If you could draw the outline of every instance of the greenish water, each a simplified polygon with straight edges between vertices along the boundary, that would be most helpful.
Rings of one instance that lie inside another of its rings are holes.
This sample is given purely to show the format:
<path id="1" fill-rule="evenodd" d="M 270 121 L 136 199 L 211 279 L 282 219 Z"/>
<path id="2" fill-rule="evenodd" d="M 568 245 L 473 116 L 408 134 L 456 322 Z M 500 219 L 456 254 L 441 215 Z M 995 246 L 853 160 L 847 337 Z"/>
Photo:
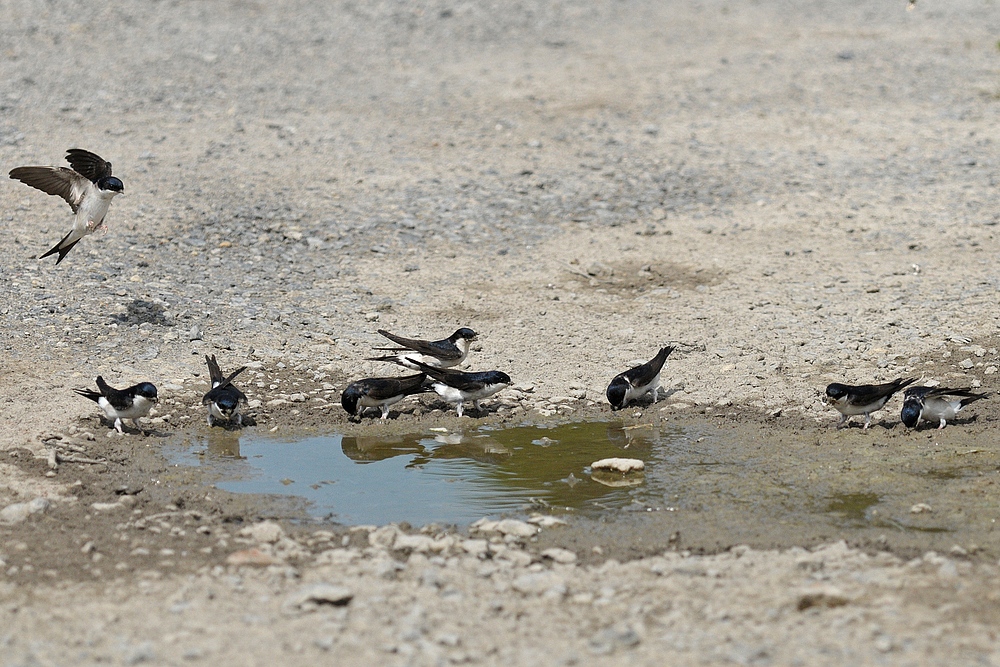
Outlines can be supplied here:
<path id="1" fill-rule="evenodd" d="M 216 487 L 238 493 L 292 494 L 308 500 L 312 514 L 347 524 L 387 523 L 391 521 L 461 523 L 492 515 L 528 513 L 533 510 L 559 511 L 570 510 L 592 514 L 633 506 L 649 509 L 671 510 L 672 497 L 681 503 L 681 494 L 671 492 L 669 479 L 650 485 L 648 473 L 623 474 L 591 471 L 590 463 L 608 457 L 638 458 L 653 467 L 676 465 L 709 467 L 726 465 L 700 448 L 697 435 L 677 429 L 623 427 L 620 422 L 563 424 L 549 428 L 535 426 L 500 429 L 481 427 L 459 432 L 431 431 L 400 436 L 360 437 L 337 434 L 287 441 L 217 429 L 191 439 L 175 458 L 176 463 L 209 467 L 218 480 Z M 654 507 L 646 506 L 655 497 Z"/>
<path id="2" fill-rule="evenodd" d="M 501 428 L 473 425 L 462 431 L 435 429 L 404 435 L 357 436 L 338 434 L 287 441 L 250 432 L 202 428 L 188 435 L 170 456 L 181 468 L 195 466 L 218 488 L 235 493 L 287 495 L 303 499 L 313 516 L 344 524 L 382 524 L 392 522 L 466 524 L 485 516 L 526 515 L 534 511 L 569 513 L 603 520 L 614 516 L 662 516 L 689 522 L 686 531 L 700 530 L 705 522 L 757 532 L 819 530 L 831 536 L 869 531 L 940 532 L 957 528 L 948 498 L 962 497 L 962 486 L 979 471 L 950 464 L 932 466 L 921 457 L 919 471 L 890 461 L 845 469 L 845 457 L 872 456 L 869 442 L 850 447 L 777 444 L 765 429 L 721 429 L 709 423 L 624 426 L 622 422 L 587 422 L 556 425 Z M 590 470 L 592 462 L 613 456 L 643 460 L 646 470 L 628 475 Z M 932 502 L 935 512 L 913 513 L 909 508 L 919 502 Z M 892 455 L 907 456 L 902 448 Z"/>

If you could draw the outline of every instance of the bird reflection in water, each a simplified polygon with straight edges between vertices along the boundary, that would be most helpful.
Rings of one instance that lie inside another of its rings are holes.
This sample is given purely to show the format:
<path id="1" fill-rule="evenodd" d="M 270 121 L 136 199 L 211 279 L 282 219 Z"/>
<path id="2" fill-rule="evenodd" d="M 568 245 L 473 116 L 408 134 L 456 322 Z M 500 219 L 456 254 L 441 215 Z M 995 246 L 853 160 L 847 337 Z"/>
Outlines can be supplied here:
<path id="1" fill-rule="evenodd" d="M 411 460 L 407 467 L 421 466 L 433 460 L 458 459 L 471 459 L 479 462 L 495 464 L 512 456 L 511 450 L 491 437 L 483 435 L 468 436 L 462 433 L 447 433 L 431 437 L 421 434 L 385 437 L 359 436 L 344 436 L 341 442 L 343 453 L 358 464 L 384 460 L 398 456 L 410 456 Z"/>
<path id="2" fill-rule="evenodd" d="M 424 437 L 419 434 L 408 434 L 399 436 L 344 436 L 341 441 L 342 451 L 349 458 L 358 463 L 366 463 L 384 460 L 403 455 L 415 455 L 422 454 L 426 448 L 422 441 Z"/>
<path id="3" fill-rule="evenodd" d="M 205 454 L 214 457 L 241 459 L 246 458 L 240 454 L 240 436 L 239 431 L 228 429 L 213 429 L 208 433 L 207 440 L 207 449 Z"/>
<path id="4" fill-rule="evenodd" d="M 608 422 L 606 432 L 607 441 L 620 450 L 641 451 L 650 450 L 654 442 L 660 438 L 660 431 L 651 424 L 639 424 L 626 426 L 621 422 Z"/>

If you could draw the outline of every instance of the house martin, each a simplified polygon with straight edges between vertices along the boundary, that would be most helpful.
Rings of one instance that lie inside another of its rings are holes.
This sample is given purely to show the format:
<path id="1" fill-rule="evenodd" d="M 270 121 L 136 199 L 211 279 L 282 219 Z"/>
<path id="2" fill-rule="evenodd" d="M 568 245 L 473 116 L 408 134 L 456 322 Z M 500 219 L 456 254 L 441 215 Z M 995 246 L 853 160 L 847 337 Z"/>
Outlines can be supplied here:
<path id="1" fill-rule="evenodd" d="M 421 370 L 414 362 L 440 368 L 449 368 L 463 363 L 470 349 L 471 342 L 477 340 L 479 334 L 467 327 L 462 327 L 454 332 L 450 337 L 436 341 L 430 341 L 405 338 L 381 329 L 377 332 L 395 343 L 400 347 L 374 348 L 380 351 L 389 351 L 395 354 L 366 359 L 370 361 L 388 361 L 395 362 L 414 370 Z"/>
<path id="2" fill-rule="evenodd" d="M 459 417 L 463 416 L 464 409 L 463 404 L 467 401 L 472 401 L 477 411 L 481 409 L 480 401 L 502 390 L 511 384 L 511 379 L 507 374 L 499 371 L 475 372 L 465 372 L 452 369 L 446 369 L 434 367 L 416 360 L 409 360 L 433 379 L 432 388 L 445 402 L 457 404 L 457 413 Z"/>
<path id="3" fill-rule="evenodd" d="M 203 397 L 202 404 L 208 406 L 208 426 L 214 426 L 216 420 L 220 420 L 230 423 L 235 420 L 237 425 L 242 425 L 242 416 L 239 412 L 240 404 L 247 404 L 247 397 L 232 383 L 233 379 L 248 367 L 244 366 L 231 373 L 228 377 L 224 377 L 215 357 L 206 355 L 205 359 L 209 369 L 211 388 Z"/>
<path id="4" fill-rule="evenodd" d="M 85 389 L 73 389 L 76 393 L 98 404 L 104 411 L 108 419 L 113 420 L 113 426 L 119 433 L 123 433 L 122 420 L 131 419 L 136 429 L 140 428 L 137 420 L 141 417 L 145 417 L 158 399 L 156 386 L 148 382 L 142 382 L 121 390 L 109 386 L 102 377 L 98 376 L 95 381 L 100 391 L 96 391 Z"/>
<path id="5" fill-rule="evenodd" d="M 930 387 L 923 386 L 908 388 L 904 393 L 904 400 L 901 412 L 901 420 L 906 427 L 915 427 L 921 420 L 937 423 L 939 429 L 945 428 L 948 420 L 955 418 L 958 412 L 968 405 L 978 400 L 989 397 L 987 393 L 975 393 L 969 388 L 961 388 L 957 389 L 941 387 Z"/>
<path id="6" fill-rule="evenodd" d="M 9 172 L 9 176 L 50 195 L 59 196 L 67 202 L 75 215 L 73 227 L 61 241 L 38 258 L 40 259 L 58 253 L 56 264 L 60 263 L 75 245 L 84 237 L 99 229 L 107 233 L 105 221 L 112 199 L 125 191 L 123 184 L 119 178 L 112 176 L 112 165 L 95 154 L 85 150 L 74 148 L 68 150 L 66 158 L 72 168 L 47 166 L 31 166 L 15 168 Z"/>
<path id="7" fill-rule="evenodd" d="M 371 407 L 381 408 L 381 419 L 387 419 L 390 406 L 400 401 L 407 396 L 424 392 L 430 390 L 423 384 L 426 377 L 424 373 L 391 378 L 368 378 L 356 381 L 347 386 L 341 395 L 341 403 L 344 409 L 351 415 L 360 417 L 366 408 Z"/>
<path id="8" fill-rule="evenodd" d="M 653 403 L 657 402 L 661 370 L 668 356 L 675 348 L 671 346 L 667 346 L 660 349 L 654 358 L 644 364 L 634 367 L 615 376 L 606 390 L 606 395 L 613 410 L 623 409 L 630 401 L 638 398 L 649 392 L 653 392 Z"/>
<path id="9" fill-rule="evenodd" d="M 864 430 L 869 428 L 871 420 L 870 413 L 881 409 L 894 394 L 914 382 L 916 378 L 898 378 L 892 382 L 876 385 L 863 385 L 853 386 L 834 382 L 826 387 L 826 402 L 836 408 L 843 415 L 837 425 L 837 429 L 845 427 L 851 416 L 865 414 Z"/>

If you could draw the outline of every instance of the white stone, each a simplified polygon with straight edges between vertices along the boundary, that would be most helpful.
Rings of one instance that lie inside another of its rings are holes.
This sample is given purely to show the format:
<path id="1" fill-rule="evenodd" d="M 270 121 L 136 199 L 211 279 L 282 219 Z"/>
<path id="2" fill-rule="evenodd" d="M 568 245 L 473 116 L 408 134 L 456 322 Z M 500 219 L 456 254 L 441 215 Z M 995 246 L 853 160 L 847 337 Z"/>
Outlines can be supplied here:
<path id="1" fill-rule="evenodd" d="M 431 537 L 424 535 L 409 535 L 401 532 L 396 538 L 392 546 L 394 550 L 407 550 L 420 553 L 426 553 L 432 550 L 434 541 Z"/>
<path id="2" fill-rule="evenodd" d="M 575 552 L 562 548 L 554 547 L 542 551 L 541 556 L 552 560 L 558 563 L 567 564 L 576 562 L 577 556 Z"/>
<path id="3" fill-rule="evenodd" d="M 324 583 L 319 583 L 306 586 L 291 594 L 286 598 L 282 606 L 284 611 L 288 612 L 303 611 L 311 611 L 315 609 L 321 604 L 327 604 L 335 606 L 342 606 L 348 604 L 353 598 L 353 592 L 347 587 Z"/>
<path id="4" fill-rule="evenodd" d="M 512 589 L 526 595 L 544 595 L 556 597 L 563 597 L 567 591 L 567 587 L 562 577 L 549 571 L 531 572 L 519 576 L 512 581 Z"/>
<path id="5" fill-rule="evenodd" d="M 488 542 L 484 539 L 467 539 L 462 541 L 461 546 L 463 550 L 470 554 L 477 555 L 486 553 L 488 549 Z"/>
<path id="6" fill-rule="evenodd" d="M 102 503 L 98 502 L 91 505 L 91 508 L 95 510 L 100 512 L 107 511 L 111 511 L 121 509 L 125 506 L 119 502 L 109 503 Z"/>
<path id="7" fill-rule="evenodd" d="M 255 541 L 265 543 L 277 543 L 285 534 L 283 528 L 278 524 L 272 521 L 265 521 L 240 530 L 240 536 L 249 537 Z"/>
<path id="8" fill-rule="evenodd" d="M 538 532 L 538 528 L 523 521 L 512 519 L 504 519 L 496 523 L 495 530 L 505 535 L 512 535 L 516 537 L 524 538 L 533 536 Z"/>
<path id="9" fill-rule="evenodd" d="M 591 468 L 597 470 L 610 470 L 624 473 L 644 470 L 644 464 L 643 460 L 624 458 L 609 458 L 602 459 L 591 464 Z"/>
<path id="10" fill-rule="evenodd" d="M 542 528 L 549 528 L 558 525 L 567 525 L 566 521 L 560 518 L 548 515 L 535 515 L 528 519 L 528 522 L 537 525 Z"/>
<path id="11" fill-rule="evenodd" d="M 388 549 L 392 547 L 398 536 L 402 532 L 394 525 L 387 525 L 370 532 L 368 536 L 369 543 L 372 547 L 376 547 L 384 549 Z"/>
<path id="12" fill-rule="evenodd" d="M 11 504 L 0 510 L 0 523 L 14 524 L 23 521 L 33 514 L 46 511 L 51 506 L 51 502 L 46 498 L 38 497 L 28 502 Z"/>

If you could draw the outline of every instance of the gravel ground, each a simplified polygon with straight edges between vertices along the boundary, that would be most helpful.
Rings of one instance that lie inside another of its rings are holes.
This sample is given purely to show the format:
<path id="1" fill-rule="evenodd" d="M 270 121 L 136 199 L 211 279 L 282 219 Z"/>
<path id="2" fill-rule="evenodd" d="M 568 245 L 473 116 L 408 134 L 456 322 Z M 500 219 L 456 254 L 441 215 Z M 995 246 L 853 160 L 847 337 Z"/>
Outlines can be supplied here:
<path id="1" fill-rule="evenodd" d="M 0 390 L 0 507 L 15 507 L 0 526 L 0 664 L 305 663 L 333 651 L 344 664 L 531 663 L 951 664 L 996 663 L 997 556 L 970 558 L 969 549 L 912 558 L 833 545 L 775 550 L 738 548 L 705 557 L 674 550 L 621 563 L 591 552 L 548 554 L 526 533 L 430 530 L 400 539 L 393 528 L 275 531 L 250 500 L 173 489 L 155 437 L 107 436 L 88 403 L 69 392 L 101 374 L 114 386 L 153 379 L 165 397 L 148 427 L 165 436 L 203 418 L 204 354 L 217 354 L 225 370 L 244 363 L 260 430 L 344 426 L 336 398 L 347 380 L 385 371 L 368 361 L 378 328 L 431 337 L 468 325 L 482 333 L 471 366 L 505 370 L 521 388 L 492 402 L 487 422 L 606 416 L 601 397 L 608 378 L 668 342 L 679 346 L 662 379 L 674 392 L 658 414 L 719 415 L 809 438 L 837 420 L 818 400 L 828 381 L 871 382 L 907 375 L 994 390 L 998 359 L 996 153 L 1000 10 L 987 1 L 907 2 L 493 3 L 138 3 L 109 6 L 0 1 L 0 161 L 6 167 L 60 163 L 66 148 L 85 147 L 112 161 L 128 193 L 113 204 L 107 236 L 89 236 L 58 266 L 34 259 L 65 234 L 71 217 L 65 204 L 10 180 L 0 191 L 0 233 L 10 251 L 0 268 L 0 324 L 5 382 Z M 995 405 L 982 401 L 976 424 L 948 428 L 949 447 L 994 452 Z M 887 409 L 883 434 L 897 450 L 911 442 Z M 456 423 L 430 403 L 419 418 Z M 978 498 L 997 472 L 985 466 L 976 482 Z M 542 529 L 546 548 L 558 548 L 560 527 Z M 845 453 L 870 446 L 852 430 Z"/>

